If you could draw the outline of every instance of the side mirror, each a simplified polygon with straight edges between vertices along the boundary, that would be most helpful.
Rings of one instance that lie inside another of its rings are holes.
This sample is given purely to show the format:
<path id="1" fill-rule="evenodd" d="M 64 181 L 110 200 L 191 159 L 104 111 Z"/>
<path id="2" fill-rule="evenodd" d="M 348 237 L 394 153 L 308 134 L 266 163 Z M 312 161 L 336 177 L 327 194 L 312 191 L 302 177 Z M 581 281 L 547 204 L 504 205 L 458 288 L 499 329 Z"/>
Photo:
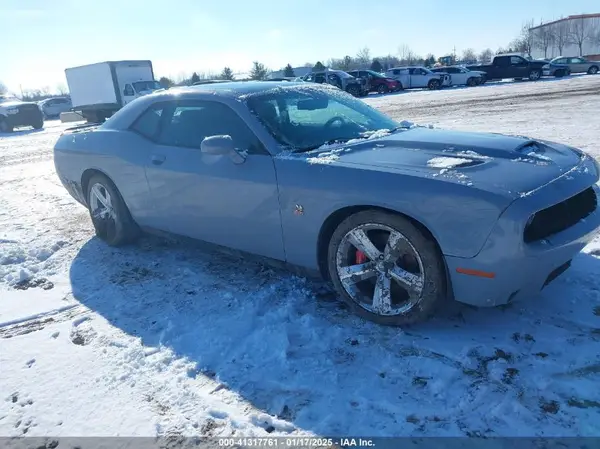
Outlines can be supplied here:
<path id="1" fill-rule="evenodd" d="M 236 150 L 231 136 L 227 135 L 213 135 L 205 138 L 201 143 L 201 152 L 210 155 L 229 155 L 232 159 L 234 163 L 238 164 L 245 161 L 245 156 L 237 151 Z"/>

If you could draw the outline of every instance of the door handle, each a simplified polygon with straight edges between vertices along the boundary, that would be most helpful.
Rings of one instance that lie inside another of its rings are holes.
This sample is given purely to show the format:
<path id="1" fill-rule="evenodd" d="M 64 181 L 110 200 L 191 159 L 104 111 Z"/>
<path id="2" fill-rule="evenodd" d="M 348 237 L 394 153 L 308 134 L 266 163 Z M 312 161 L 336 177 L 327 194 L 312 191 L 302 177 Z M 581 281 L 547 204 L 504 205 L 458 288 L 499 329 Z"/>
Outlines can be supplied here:
<path id="1" fill-rule="evenodd" d="M 163 155 L 152 155 L 151 158 L 151 162 L 155 165 L 160 165 L 165 162 L 166 157 Z"/>

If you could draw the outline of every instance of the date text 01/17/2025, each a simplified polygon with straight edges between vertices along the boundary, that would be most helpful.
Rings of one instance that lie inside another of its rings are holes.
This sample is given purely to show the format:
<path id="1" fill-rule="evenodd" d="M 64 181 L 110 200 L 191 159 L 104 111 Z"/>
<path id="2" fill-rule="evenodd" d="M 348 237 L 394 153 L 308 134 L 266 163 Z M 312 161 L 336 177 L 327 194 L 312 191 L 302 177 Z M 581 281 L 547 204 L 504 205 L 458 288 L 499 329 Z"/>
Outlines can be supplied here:
<path id="1" fill-rule="evenodd" d="M 264 448 L 311 449 L 317 449 L 351 447 L 375 447 L 373 439 L 353 438 L 329 438 L 307 437 L 245 437 L 233 438 L 218 438 L 218 446 L 222 447 L 237 448 L 253 447 Z"/>

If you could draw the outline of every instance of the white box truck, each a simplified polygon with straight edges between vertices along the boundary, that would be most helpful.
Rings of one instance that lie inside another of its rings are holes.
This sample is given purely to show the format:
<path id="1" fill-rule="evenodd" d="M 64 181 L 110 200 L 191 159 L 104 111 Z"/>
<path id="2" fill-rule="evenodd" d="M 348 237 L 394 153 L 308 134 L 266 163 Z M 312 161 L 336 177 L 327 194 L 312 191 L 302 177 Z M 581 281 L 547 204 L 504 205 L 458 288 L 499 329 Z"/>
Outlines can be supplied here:
<path id="1" fill-rule="evenodd" d="M 69 68 L 65 70 L 66 78 L 72 103 L 73 110 L 82 112 L 83 117 L 89 122 L 93 123 L 102 122 L 126 104 L 139 97 L 160 89 L 160 84 L 155 80 L 151 60 L 129 60 L 127 61 L 110 61 Z"/>

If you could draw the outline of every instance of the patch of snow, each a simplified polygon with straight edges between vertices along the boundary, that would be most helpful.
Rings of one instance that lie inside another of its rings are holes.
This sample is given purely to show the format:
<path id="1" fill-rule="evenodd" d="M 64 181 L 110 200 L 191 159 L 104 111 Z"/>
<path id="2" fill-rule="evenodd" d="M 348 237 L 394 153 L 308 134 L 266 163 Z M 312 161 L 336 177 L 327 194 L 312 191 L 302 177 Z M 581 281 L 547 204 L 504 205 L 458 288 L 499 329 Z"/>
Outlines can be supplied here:
<path id="1" fill-rule="evenodd" d="M 436 157 L 427 161 L 427 166 L 434 168 L 438 168 L 445 169 L 456 167 L 473 161 L 469 159 L 450 157 Z"/>

